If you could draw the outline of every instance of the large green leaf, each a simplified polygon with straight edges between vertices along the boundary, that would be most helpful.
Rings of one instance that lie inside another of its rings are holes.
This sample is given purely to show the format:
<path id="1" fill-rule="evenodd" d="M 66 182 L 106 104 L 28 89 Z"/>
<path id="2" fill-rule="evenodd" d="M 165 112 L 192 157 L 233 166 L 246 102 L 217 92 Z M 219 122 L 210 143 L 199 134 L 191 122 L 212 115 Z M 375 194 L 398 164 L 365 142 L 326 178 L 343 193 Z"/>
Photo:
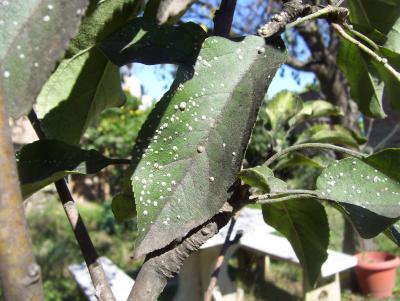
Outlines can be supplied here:
<path id="1" fill-rule="evenodd" d="M 79 143 L 81 137 L 94 118 L 98 116 L 104 109 L 113 106 L 119 106 L 123 104 L 125 100 L 125 96 L 121 88 L 121 81 L 118 67 L 108 62 L 108 61 L 98 49 L 95 48 L 90 51 L 83 51 L 71 58 L 63 60 L 62 62 L 44 86 L 37 100 L 37 113 L 39 118 L 42 119 L 42 127 L 48 138 L 60 140 L 71 144 L 75 144 Z"/>
<path id="2" fill-rule="evenodd" d="M 0 94 L 5 100 L 8 113 L 14 117 L 18 117 L 29 112 L 35 99 L 54 67 L 56 62 L 64 52 L 70 39 L 78 27 L 80 19 L 84 12 L 88 1 L 84 0 L 71 1 L 67 0 L 52 1 L 44 0 L 14 0 L 12 1 L 1 1 L 0 6 Z"/>
<path id="3" fill-rule="evenodd" d="M 303 268 L 304 277 L 307 287 L 312 287 L 316 281 L 320 273 L 321 267 L 327 257 L 327 251 L 329 240 L 329 227 L 326 213 L 324 208 L 317 200 L 309 198 L 299 198 L 293 200 L 263 205 L 262 208 L 264 219 L 267 223 L 279 231 L 289 240 Z"/>
<path id="4" fill-rule="evenodd" d="M 206 37 L 206 34 L 200 26 L 194 23 L 183 23 L 178 26 L 164 25 L 158 25 L 154 20 L 146 18 L 137 18 L 132 20 L 117 31 L 102 43 L 102 50 L 112 62 L 117 65 L 122 66 L 134 62 L 138 62 L 146 64 L 155 64 L 172 63 L 179 64 L 193 61 L 197 55 L 201 44 Z"/>
<path id="5" fill-rule="evenodd" d="M 290 118 L 291 118 L 302 109 L 303 104 L 301 99 L 297 94 L 287 91 L 282 91 L 275 96 L 271 101 L 267 103 L 266 111 L 271 124 L 271 128 L 275 131 L 286 124 Z"/>
<path id="6" fill-rule="evenodd" d="M 296 142 L 296 144 L 312 142 L 317 143 L 328 143 L 351 146 L 357 149 L 359 145 L 365 143 L 366 139 L 358 135 L 354 132 L 347 128 L 340 125 L 335 125 L 331 126 L 327 124 L 317 124 L 303 131 L 299 136 Z"/>
<path id="7" fill-rule="evenodd" d="M 171 88 L 158 103 L 143 126 L 134 149 L 132 182 L 137 206 L 139 236 L 136 243 L 135 256 L 139 256 L 161 248 L 184 235 L 195 227 L 205 222 L 218 212 L 223 204 L 232 195 L 231 187 L 241 166 L 244 153 L 265 92 L 277 69 L 287 58 L 281 41 L 266 45 L 264 39 L 252 35 L 237 41 L 232 41 L 218 37 L 211 37 L 205 40 L 193 69 L 183 66 L 178 69 L 177 77 Z"/>
<path id="8" fill-rule="evenodd" d="M 337 61 L 339 67 L 344 73 L 349 82 L 351 95 L 353 100 L 356 101 L 361 112 L 371 117 L 382 118 L 386 116 L 385 112 L 383 111 L 382 102 L 384 83 L 378 76 L 378 74 L 374 66 L 370 63 L 370 59 L 365 57 L 364 55 L 357 46 L 347 41 L 342 40 L 339 49 Z"/>
<path id="9" fill-rule="evenodd" d="M 78 174 L 96 173 L 106 166 L 117 161 L 106 157 L 94 150 L 83 150 L 75 146 L 69 145 L 59 141 L 53 140 L 40 140 L 24 146 L 16 155 L 19 175 L 23 197 L 25 198 L 44 187 L 64 177 L 69 174 Z"/>
<path id="10" fill-rule="evenodd" d="M 109 62 L 96 46 L 104 38 L 138 11 L 141 0 L 130 0 L 104 1 L 99 4 L 97 0 L 92 0 L 87 15 L 83 20 L 79 30 L 79 34 L 72 40 L 71 46 L 68 50 L 67 55 L 50 78 L 43 88 L 37 100 L 37 110 L 38 116 L 42 121 L 42 126 L 48 138 L 58 139 L 68 143 L 77 144 L 87 127 L 105 108 L 122 105 L 126 99 L 121 87 L 121 81 L 118 67 Z"/>
<path id="11" fill-rule="evenodd" d="M 354 224 L 362 237 L 367 238 L 371 238 L 383 231 L 396 221 L 400 216 L 399 196 L 400 190 L 399 177 L 394 173 L 389 170 L 394 168 L 391 165 L 388 169 L 384 153 L 369 156 L 364 161 L 352 158 L 347 158 L 328 166 L 317 180 L 317 186 L 321 196 L 334 202 L 333 204 L 346 214 Z"/>
<path id="12" fill-rule="evenodd" d="M 370 57 L 361 53 L 357 46 L 346 41 L 342 40 L 338 57 L 338 64 L 348 79 L 351 87 L 351 93 L 353 98 L 358 104 L 362 112 L 372 117 L 385 117 L 382 106 L 383 87 L 387 89 L 389 99 L 392 105 L 395 109 L 400 110 L 400 103 L 397 96 L 400 91 L 400 80 L 386 69 L 383 63 L 379 63 L 375 61 Z M 400 58 L 400 0 L 349 0 L 350 16 L 351 20 L 356 29 L 366 35 L 378 45 L 381 46 L 379 50 L 374 50 L 379 55 L 388 60 L 389 64 L 400 70 L 399 62 Z"/>
<path id="13" fill-rule="evenodd" d="M 319 117 L 334 116 L 342 115 L 341 110 L 336 106 L 326 101 L 322 100 L 315 100 L 309 101 L 303 103 L 302 109 L 294 116 L 289 120 L 289 125 L 293 125 L 297 123 Z"/>
<path id="14" fill-rule="evenodd" d="M 350 17 L 352 23 L 356 29 L 368 35 L 376 41 L 378 42 L 382 39 L 379 35 L 379 41 L 376 37 L 378 32 L 386 36 L 382 45 L 400 54 L 400 0 L 354 0 L 349 1 Z"/>

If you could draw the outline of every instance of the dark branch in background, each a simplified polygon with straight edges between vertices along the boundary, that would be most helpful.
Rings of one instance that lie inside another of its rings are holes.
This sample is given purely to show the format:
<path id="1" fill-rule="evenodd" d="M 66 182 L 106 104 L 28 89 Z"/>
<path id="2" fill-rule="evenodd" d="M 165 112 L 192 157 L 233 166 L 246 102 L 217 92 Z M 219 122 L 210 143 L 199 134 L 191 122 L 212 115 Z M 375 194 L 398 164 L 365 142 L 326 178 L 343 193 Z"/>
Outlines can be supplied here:
<path id="1" fill-rule="evenodd" d="M 102 266 L 98 261 L 99 256 L 96 251 L 89 235 L 86 227 L 80 215 L 76 204 L 64 179 L 54 182 L 65 212 L 74 234 L 82 253 L 95 289 L 97 298 L 101 301 L 116 301 L 109 285 Z M 41 127 L 39 119 L 37 118 L 36 114 L 33 110 L 29 113 L 28 117 L 39 139 L 47 139 Z"/>
<path id="2" fill-rule="evenodd" d="M 247 187 L 237 185 L 230 200 L 223 207 L 220 212 L 207 222 L 191 231 L 187 236 L 183 238 L 181 242 L 172 243 L 163 249 L 154 252 L 147 255 L 138 275 L 132 290 L 127 301 L 152 301 L 156 300 L 163 290 L 169 279 L 177 275 L 184 261 L 188 258 L 190 254 L 197 251 L 205 242 L 216 234 L 221 228 L 225 226 L 234 213 L 241 209 L 245 205 L 249 202 L 249 192 Z"/>
<path id="3" fill-rule="evenodd" d="M 231 218 L 231 222 L 228 229 L 225 240 L 218 257 L 215 266 L 214 270 L 211 276 L 209 284 L 204 296 L 204 301 L 210 301 L 212 300 L 213 292 L 217 284 L 218 276 L 221 268 L 224 262 L 225 257 L 226 253 L 229 248 L 229 247 L 238 242 L 238 241 L 242 235 L 243 234 L 238 232 L 233 240 L 230 239 L 232 233 L 238 217 L 238 212 Z"/>
<path id="4" fill-rule="evenodd" d="M 231 27 L 233 19 L 235 9 L 237 0 L 222 0 L 220 7 L 216 12 L 213 20 L 214 22 L 214 29 L 213 34 L 217 36 L 228 37 Z"/>
<path id="5" fill-rule="evenodd" d="M 4 299 L 6 300 L 21 301 L 30 300 L 39 301 L 44 300 L 41 277 L 40 267 L 35 261 L 33 253 L 22 201 L 22 197 L 18 181 L 18 177 L 13 147 L 11 139 L 9 125 L 2 93 L 0 93 L 0 198 L 0 277 Z"/>

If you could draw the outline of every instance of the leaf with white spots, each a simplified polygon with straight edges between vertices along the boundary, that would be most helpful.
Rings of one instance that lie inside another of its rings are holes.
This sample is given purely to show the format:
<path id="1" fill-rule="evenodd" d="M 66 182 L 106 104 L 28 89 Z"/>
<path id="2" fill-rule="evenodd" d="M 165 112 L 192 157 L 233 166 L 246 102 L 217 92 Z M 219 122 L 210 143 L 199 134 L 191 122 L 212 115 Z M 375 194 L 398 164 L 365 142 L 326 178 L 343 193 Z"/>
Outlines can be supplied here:
<path id="1" fill-rule="evenodd" d="M 243 39 L 232 41 L 218 37 L 207 38 L 203 44 L 194 67 L 182 66 L 178 69 L 176 78 L 171 88 L 158 103 L 141 130 L 133 152 L 132 183 L 137 207 L 139 236 L 136 243 L 135 256 L 140 256 L 164 247 L 173 241 L 182 237 L 191 230 L 205 222 L 217 213 L 232 193 L 231 189 L 242 164 L 243 156 L 265 92 L 277 69 L 287 58 L 281 39 L 269 45 L 261 37 L 249 36 Z"/>
<path id="2" fill-rule="evenodd" d="M 75 146 L 69 145 L 59 141 L 53 140 L 41 140 L 25 145 L 16 155 L 19 177 L 22 193 L 24 198 L 28 197 L 45 186 L 63 178 L 70 174 L 81 174 L 96 173 L 110 164 L 119 162 L 106 157 L 94 150 L 83 150 Z"/>
<path id="3" fill-rule="evenodd" d="M 79 0 L 75 1 L 65 0 L 12 0 L 12 1 L 0 1 L 0 96 L 5 99 L 7 111 L 13 117 L 18 117 L 29 112 L 35 99 L 54 67 L 56 62 L 63 54 L 71 37 L 76 31 L 87 4 L 88 0 Z"/>
<path id="4" fill-rule="evenodd" d="M 375 167 L 378 161 L 385 160 L 384 156 L 378 154 L 379 160 L 373 155 L 367 157 L 364 161 L 353 158 L 347 158 L 328 166 L 317 180 L 317 187 L 321 197 L 331 200 L 336 207 L 348 216 L 362 237 L 367 238 L 371 238 L 377 235 L 390 226 L 400 218 L 400 187 L 399 178 L 394 173 L 386 172 L 390 170 L 383 165 L 378 165 L 383 168 L 373 167 L 369 162 L 374 162 Z M 393 166 L 390 168 L 398 168 Z"/>
<path id="5" fill-rule="evenodd" d="M 71 40 L 71 44 L 64 59 L 43 87 L 37 99 L 36 113 L 41 120 L 42 128 L 48 138 L 60 140 L 72 144 L 78 143 L 86 129 L 103 110 L 110 107 L 122 105 L 126 98 L 122 90 L 119 68 L 110 62 L 103 54 L 97 45 L 107 36 L 132 16 L 136 14 L 140 7 L 141 0 L 122 0 L 104 1 L 100 3 L 96 0 L 91 0 L 87 13 L 79 29 L 78 35 Z"/>
<path id="6" fill-rule="evenodd" d="M 324 208 L 317 199 L 300 197 L 299 198 L 271 204 L 266 204 L 262 206 L 263 217 L 266 222 L 284 235 L 290 242 L 303 268 L 304 277 L 307 287 L 312 287 L 320 273 L 321 267 L 327 257 L 327 251 L 329 240 L 329 227 L 326 213 Z"/>
<path id="7" fill-rule="evenodd" d="M 196 58 L 201 44 L 207 36 L 202 27 L 192 22 L 184 23 L 176 26 L 168 25 L 158 25 L 153 19 L 143 18 L 135 18 L 126 24 L 114 33 L 102 43 L 101 48 L 108 58 L 115 64 L 121 66 L 134 62 L 138 62 L 146 64 L 155 64 L 172 63 L 179 64 L 189 62 Z"/>

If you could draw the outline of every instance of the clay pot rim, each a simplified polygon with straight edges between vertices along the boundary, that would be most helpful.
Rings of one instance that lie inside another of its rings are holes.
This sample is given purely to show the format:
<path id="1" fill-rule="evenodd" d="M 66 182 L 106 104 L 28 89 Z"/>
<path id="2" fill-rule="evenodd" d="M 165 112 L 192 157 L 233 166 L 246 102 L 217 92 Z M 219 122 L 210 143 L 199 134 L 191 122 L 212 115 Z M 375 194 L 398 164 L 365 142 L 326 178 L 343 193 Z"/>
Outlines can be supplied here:
<path id="1" fill-rule="evenodd" d="M 357 260 L 358 260 L 357 267 L 360 268 L 370 270 L 383 270 L 397 268 L 400 264 L 400 258 L 390 253 L 381 251 L 366 251 L 368 252 L 363 252 L 356 254 Z M 385 254 L 390 256 L 391 258 L 387 260 L 378 262 L 365 262 L 360 260 L 360 258 L 365 254 Z"/>

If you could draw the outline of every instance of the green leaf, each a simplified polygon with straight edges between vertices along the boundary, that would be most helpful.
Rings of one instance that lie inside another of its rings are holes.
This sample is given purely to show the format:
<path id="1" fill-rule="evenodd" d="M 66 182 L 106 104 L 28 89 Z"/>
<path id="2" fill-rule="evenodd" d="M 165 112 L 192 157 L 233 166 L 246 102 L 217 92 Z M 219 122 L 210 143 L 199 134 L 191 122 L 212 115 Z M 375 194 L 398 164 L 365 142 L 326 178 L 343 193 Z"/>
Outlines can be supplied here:
<path id="1" fill-rule="evenodd" d="M 338 116 L 343 114 L 340 109 L 336 106 L 326 101 L 322 100 L 315 100 L 313 101 L 308 101 L 303 103 L 303 107 L 298 113 L 289 120 L 289 125 L 291 125 L 315 118 L 321 117 L 334 116 Z"/>
<path id="2" fill-rule="evenodd" d="M 362 237 L 367 238 L 371 238 L 379 234 L 395 222 L 400 216 L 399 196 L 400 190 L 399 177 L 391 177 L 395 175 L 389 171 L 381 160 L 384 160 L 382 154 L 374 158 L 374 154 L 363 161 L 355 158 L 347 158 L 328 166 L 317 180 L 317 186 L 321 196 L 334 202 L 335 206 L 337 207 L 349 217 Z M 370 160 L 374 165 L 378 165 L 382 168 L 377 169 L 369 164 L 367 164 Z"/>
<path id="3" fill-rule="evenodd" d="M 79 0 L 75 1 L 61 0 L 52 2 L 41 0 L 15 0 L 11 1 L 4 1 L 0 5 L 0 83 L 1 98 L 5 99 L 7 111 L 11 116 L 16 118 L 30 111 L 33 103 L 41 88 L 54 68 L 56 62 L 62 55 L 67 47 L 68 42 L 78 27 L 80 19 L 87 5 L 87 0 Z"/>
<path id="4" fill-rule="evenodd" d="M 279 161 L 278 163 L 274 168 L 274 170 L 278 170 L 288 168 L 296 167 L 307 166 L 319 169 L 325 168 L 324 167 L 321 162 L 319 162 L 300 153 L 295 152 L 291 154 L 284 158 Z"/>
<path id="5" fill-rule="evenodd" d="M 244 183 L 248 185 L 259 189 L 266 193 L 273 191 L 276 192 L 280 192 L 286 190 L 286 183 L 277 178 L 276 179 L 272 170 L 265 166 L 257 166 L 257 167 L 245 169 L 239 172 L 238 176 Z"/>
<path id="6" fill-rule="evenodd" d="M 24 146 L 16 155 L 19 176 L 23 197 L 26 198 L 47 185 L 63 178 L 69 174 L 87 174 L 96 173 L 105 167 L 115 162 L 114 160 L 106 157 L 94 150 L 83 150 L 75 146 L 69 145 L 59 141 L 53 140 L 40 140 Z"/>
<path id="7" fill-rule="evenodd" d="M 396 167 L 400 167 L 400 148 L 388 148 L 376 153 L 371 155 L 364 159 L 365 162 L 393 178 L 394 179 L 400 179 L 400 168 L 394 168 Z"/>
<path id="8" fill-rule="evenodd" d="M 90 51 L 83 51 L 71 58 L 63 60 L 62 62 L 44 86 L 37 100 L 37 115 L 42 120 L 41 124 L 46 136 L 51 139 L 55 139 L 72 144 L 77 144 L 88 126 L 104 109 L 114 106 L 119 106 L 123 104 L 125 100 L 125 96 L 121 88 L 121 81 L 118 67 L 109 62 L 97 48 Z"/>
<path id="9" fill-rule="evenodd" d="M 291 244 L 302 266 L 305 280 L 308 287 L 312 287 L 316 281 L 320 273 L 321 267 L 327 257 L 327 251 L 329 240 L 329 229 L 326 212 L 324 208 L 317 200 L 310 198 L 299 198 L 293 200 L 263 205 L 262 210 L 265 222 L 272 226 L 286 237 Z"/>
<path id="10" fill-rule="evenodd" d="M 269 46 L 261 37 L 249 36 L 236 42 L 218 37 L 210 37 L 205 40 L 193 70 L 183 65 L 178 70 L 176 78 L 171 88 L 158 103 L 143 126 L 134 149 L 132 182 L 137 206 L 139 236 L 136 243 L 135 253 L 136 257 L 164 247 L 175 239 L 179 239 L 195 227 L 202 224 L 216 214 L 232 193 L 231 188 L 241 167 L 243 156 L 265 92 L 277 69 L 287 58 L 281 39 Z"/>
<path id="11" fill-rule="evenodd" d="M 352 98 L 358 105 L 361 112 L 371 117 L 380 118 L 384 118 L 386 115 L 382 106 L 382 102 L 384 83 L 378 76 L 377 72 L 370 62 L 369 58 L 366 59 L 357 46 L 345 40 L 341 40 L 337 60 L 338 65 L 345 75 L 350 85 L 350 90 Z"/>
<path id="12" fill-rule="evenodd" d="M 350 17 L 352 23 L 356 29 L 368 35 L 376 41 L 379 42 L 375 37 L 376 35 L 376 31 L 386 36 L 385 40 L 382 46 L 384 46 L 399 54 L 400 54 L 400 0 L 353 0 L 349 1 Z"/>
<path id="13" fill-rule="evenodd" d="M 361 144 L 365 143 L 366 139 L 358 135 L 354 132 L 347 128 L 340 125 L 335 125 L 331 126 L 327 124 L 317 124 L 303 131 L 299 136 L 295 144 L 307 143 L 311 142 L 320 143 L 328 143 L 349 146 L 356 148 Z"/>
<path id="14" fill-rule="evenodd" d="M 69 58 L 79 53 L 83 50 L 91 48 L 95 45 L 99 45 L 105 38 L 111 34 L 131 17 L 135 17 L 140 10 L 144 0 L 107 0 L 103 1 L 95 0 L 90 0 L 90 3 L 86 15 L 81 24 L 78 35 L 72 39 L 68 51 L 67 57 Z"/>
<path id="15" fill-rule="evenodd" d="M 194 23 L 183 23 L 178 26 L 164 25 L 158 25 L 154 20 L 145 18 L 135 18 L 122 27 L 102 43 L 101 47 L 103 51 L 110 60 L 117 65 L 122 66 L 133 62 L 137 62 L 147 64 L 154 64 L 173 63 L 178 64 L 192 62 L 197 56 L 201 44 L 206 37 L 206 34 L 200 26 Z"/>
<path id="16" fill-rule="evenodd" d="M 119 194 L 113 198 L 112 203 L 112 211 L 117 221 L 122 222 L 120 221 L 125 221 L 134 218 L 136 215 L 136 208 L 134 200 L 131 195 Z"/>
<path id="17" fill-rule="evenodd" d="M 271 124 L 271 128 L 276 131 L 279 128 L 284 126 L 288 121 L 291 118 L 303 108 L 303 102 L 297 94 L 287 91 L 283 91 L 274 96 L 270 102 L 267 103 L 266 111 Z"/>
<path id="18" fill-rule="evenodd" d="M 88 126 L 104 109 L 114 106 L 121 106 L 125 101 L 125 96 L 121 88 L 121 81 L 118 67 L 110 63 L 97 47 L 98 43 L 122 24 L 126 22 L 129 16 L 137 14 L 141 0 L 122 0 L 104 1 L 100 3 L 96 0 L 92 0 L 87 13 L 79 29 L 79 33 L 73 40 L 66 56 L 43 88 L 37 100 L 37 110 L 38 116 L 42 121 L 42 126 L 48 138 L 58 139 L 71 144 L 77 144 Z"/>

